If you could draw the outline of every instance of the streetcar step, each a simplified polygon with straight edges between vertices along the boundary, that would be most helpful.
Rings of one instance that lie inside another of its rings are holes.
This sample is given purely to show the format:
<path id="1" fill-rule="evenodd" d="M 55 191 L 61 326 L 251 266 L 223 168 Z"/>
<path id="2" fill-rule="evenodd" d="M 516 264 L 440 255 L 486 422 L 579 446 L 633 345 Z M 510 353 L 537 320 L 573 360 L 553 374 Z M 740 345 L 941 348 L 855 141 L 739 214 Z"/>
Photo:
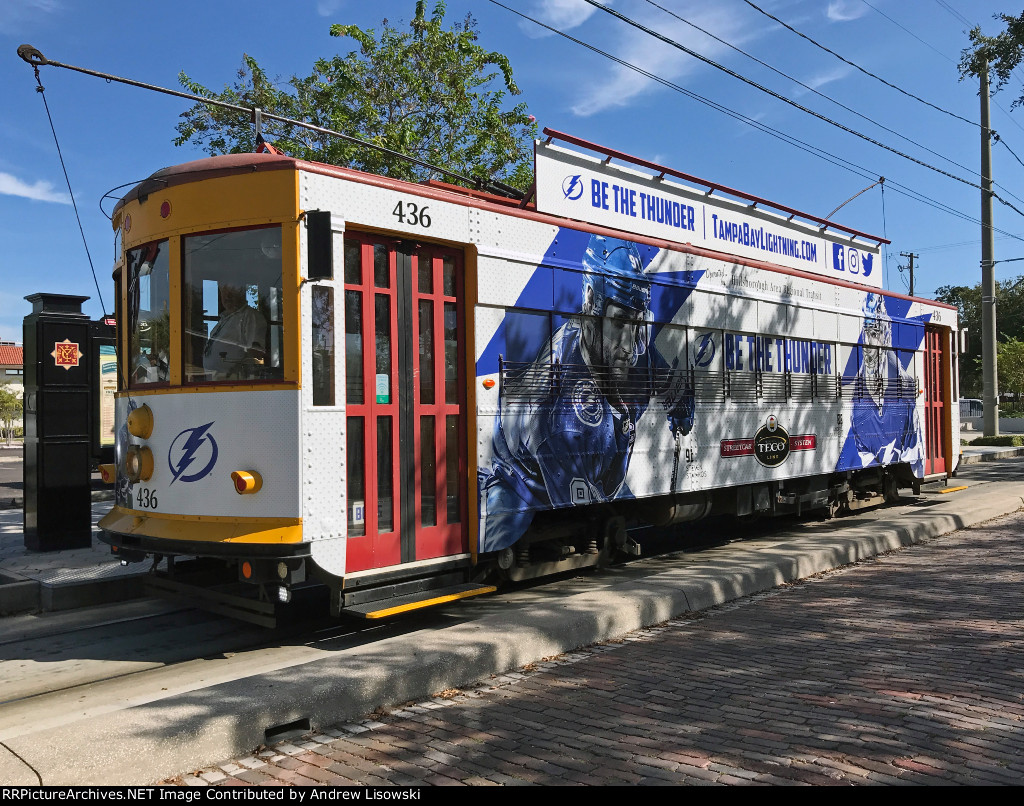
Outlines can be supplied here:
<path id="1" fill-rule="evenodd" d="M 467 583 L 448 587 L 422 591 L 411 595 L 349 605 L 343 608 L 341 613 L 367 619 L 383 618 L 415 610 L 444 604 L 461 599 L 492 593 L 497 590 L 496 586 Z"/>

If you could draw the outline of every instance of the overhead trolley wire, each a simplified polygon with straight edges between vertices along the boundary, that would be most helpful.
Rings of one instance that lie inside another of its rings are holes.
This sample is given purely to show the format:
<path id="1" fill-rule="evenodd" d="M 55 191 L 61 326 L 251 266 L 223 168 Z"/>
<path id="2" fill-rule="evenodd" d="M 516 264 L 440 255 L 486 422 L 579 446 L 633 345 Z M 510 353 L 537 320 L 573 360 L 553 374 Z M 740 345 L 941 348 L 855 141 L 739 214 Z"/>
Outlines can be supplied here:
<path id="1" fill-rule="evenodd" d="M 811 86 L 763 61 L 755 56 L 728 42 L 652 0 L 646 0 L 649 4 L 722 44 L 743 55 L 771 71 L 795 83 L 818 96 L 867 121 L 927 152 L 932 154 L 966 171 L 980 176 L 979 172 L 952 159 L 910 138 L 898 131 L 888 127 Z M 1007 191 L 1007 193 L 1023 203 L 1024 200 Z"/>
<path id="2" fill-rule="evenodd" d="M 944 53 L 877 8 L 866 0 L 860 1 L 901 29 L 909 35 L 954 65 L 958 64 L 957 60 Z M 1024 127 L 1004 108 L 993 100 L 993 105 L 1002 112 L 1012 124 L 1024 132 Z M 944 5 L 944 8 L 956 17 L 965 25 L 970 26 L 970 22 L 949 7 Z M 992 135 L 996 138 L 996 132 L 990 129 Z M 1005 186 L 995 183 L 1006 190 Z"/>
<path id="3" fill-rule="evenodd" d="M 866 168 L 739 113 L 633 64 L 532 17 L 497 0 L 489 0 L 492 4 L 639 74 L 765 133 L 859 176 L 866 179 L 874 179 L 879 175 Z M 981 224 L 979 219 L 924 195 L 889 178 L 885 182 L 899 194 L 974 224 Z M 1024 235 L 1015 235 L 990 225 L 991 230 L 1024 243 Z"/>
<path id="4" fill-rule="evenodd" d="M 849 60 L 796 29 L 782 20 L 761 8 L 749 0 L 743 0 L 753 9 L 775 21 L 795 34 L 861 72 L 895 90 L 931 108 L 976 127 L 980 128 L 980 124 L 929 102 L 874 74 L 857 64 Z"/>
<path id="5" fill-rule="evenodd" d="M 589 4 L 654 37 L 690 55 L 699 60 L 724 72 L 816 118 L 921 166 L 986 193 L 982 186 L 918 159 L 846 126 L 806 107 L 722 65 L 606 6 L 595 0 L 584 0 Z M 994 192 L 990 191 L 992 197 L 1024 217 L 1024 212 Z"/>

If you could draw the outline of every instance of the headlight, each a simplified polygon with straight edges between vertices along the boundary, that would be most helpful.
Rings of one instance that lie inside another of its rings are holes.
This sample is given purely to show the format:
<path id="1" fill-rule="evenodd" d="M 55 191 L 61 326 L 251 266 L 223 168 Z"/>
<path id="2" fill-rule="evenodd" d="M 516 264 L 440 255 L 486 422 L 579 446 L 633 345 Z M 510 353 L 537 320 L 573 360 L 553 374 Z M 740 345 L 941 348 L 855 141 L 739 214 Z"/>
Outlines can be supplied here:
<path id="1" fill-rule="evenodd" d="M 152 477 L 154 466 L 154 461 L 151 449 L 145 446 L 130 445 L 127 450 L 125 460 L 125 475 L 133 484 L 142 481 L 147 481 Z"/>

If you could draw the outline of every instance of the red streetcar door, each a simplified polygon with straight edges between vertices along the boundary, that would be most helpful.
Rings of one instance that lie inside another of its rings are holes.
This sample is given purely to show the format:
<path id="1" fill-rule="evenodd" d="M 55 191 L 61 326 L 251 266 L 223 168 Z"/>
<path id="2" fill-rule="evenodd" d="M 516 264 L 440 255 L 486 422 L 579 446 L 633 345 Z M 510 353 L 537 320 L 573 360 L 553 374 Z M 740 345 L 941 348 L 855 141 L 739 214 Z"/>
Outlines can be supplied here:
<path id="1" fill-rule="evenodd" d="M 348 573 L 462 553 L 467 549 L 464 377 L 462 286 L 462 256 L 455 250 L 350 233 L 346 235 L 345 278 L 348 538 L 346 566 Z"/>
<path id="2" fill-rule="evenodd" d="M 924 367 L 925 391 L 925 440 L 926 446 L 925 469 L 926 475 L 946 472 L 945 450 L 946 434 L 944 372 L 944 333 L 941 329 L 926 326 L 925 333 Z"/>

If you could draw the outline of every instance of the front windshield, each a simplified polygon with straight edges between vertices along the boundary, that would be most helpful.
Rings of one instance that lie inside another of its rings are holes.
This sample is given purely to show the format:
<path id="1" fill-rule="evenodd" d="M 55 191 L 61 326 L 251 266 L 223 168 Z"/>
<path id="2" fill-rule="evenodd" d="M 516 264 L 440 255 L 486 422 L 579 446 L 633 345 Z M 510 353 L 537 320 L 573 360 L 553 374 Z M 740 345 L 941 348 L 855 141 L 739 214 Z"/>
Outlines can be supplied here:
<path id="1" fill-rule="evenodd" d="M 169 297 L 169 261 L 167 240 L 161 240 L 127 251 L 129 323 L 130 344 L 129 349 L 129 385 L 133 387 L 169 381 L 169 338 L 170 330 Z"/>
<path id="2" fill-rule="evenodd" d="M 198 235 L 184 238 L 183 317 L 183 340 L 185 383 L 233 380 L 278 380 L 283 378 L 283 348 L 281 228 L 277 226 Z"/>

